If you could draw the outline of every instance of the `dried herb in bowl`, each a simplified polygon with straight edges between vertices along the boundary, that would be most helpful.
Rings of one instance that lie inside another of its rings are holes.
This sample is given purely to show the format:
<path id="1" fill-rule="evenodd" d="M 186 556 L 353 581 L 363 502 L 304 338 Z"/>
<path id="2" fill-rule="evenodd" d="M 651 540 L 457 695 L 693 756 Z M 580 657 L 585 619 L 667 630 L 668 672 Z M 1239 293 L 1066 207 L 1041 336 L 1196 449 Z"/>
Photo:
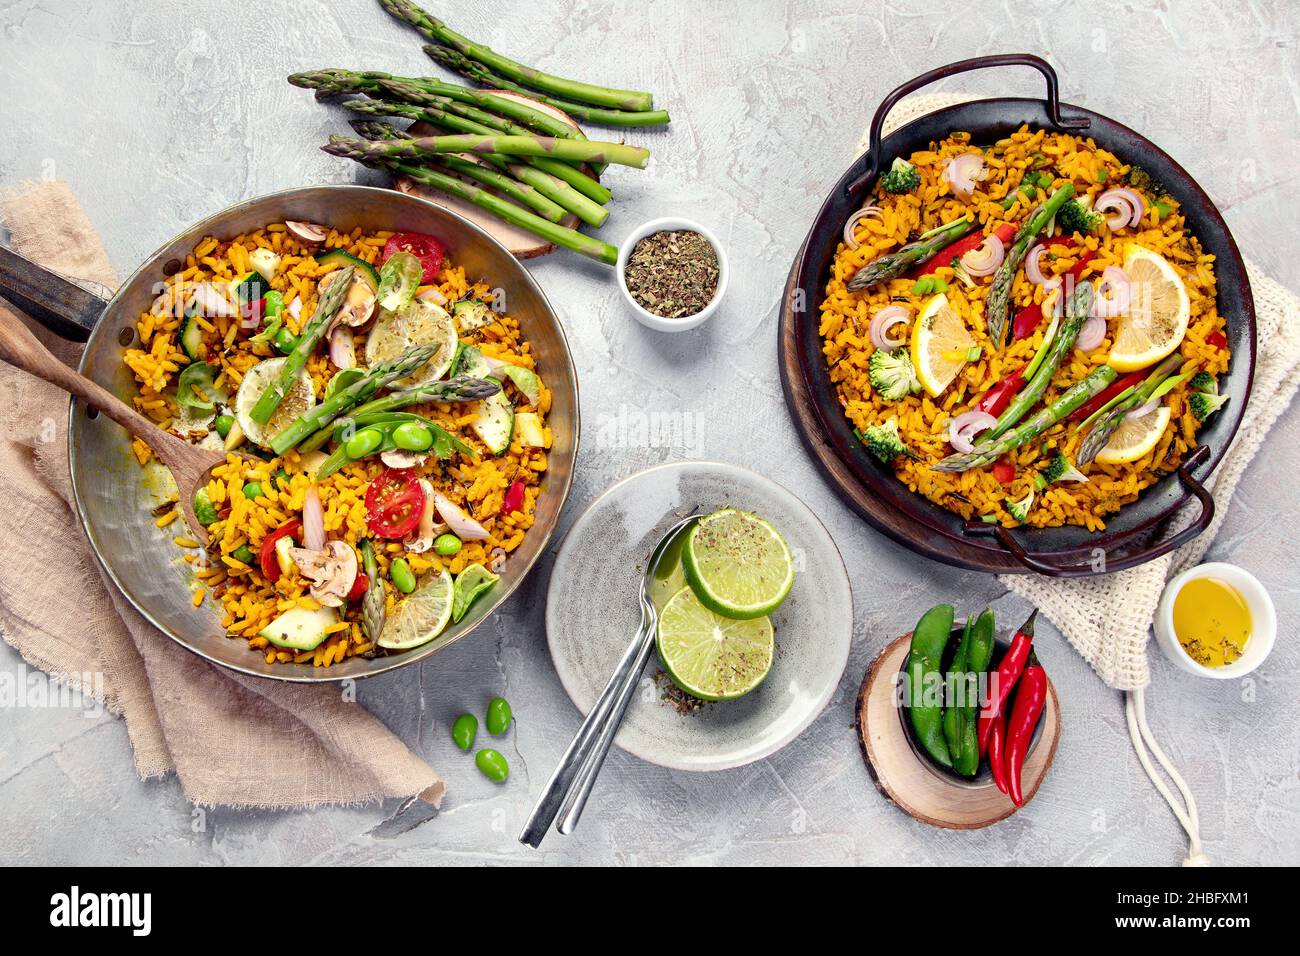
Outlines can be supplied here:
<path id="1" fill-rule="evenodd" d="M 624 276 L 628 290 L 636 302 L 652 314 L 665 318 L 684 318 L 697 314 L 711 303 L 717 289 L 720 271 L 717 253 L 707 238 L 695 231 L 679 230 L 653 233 L 637 242 L 628 258 Z"/>

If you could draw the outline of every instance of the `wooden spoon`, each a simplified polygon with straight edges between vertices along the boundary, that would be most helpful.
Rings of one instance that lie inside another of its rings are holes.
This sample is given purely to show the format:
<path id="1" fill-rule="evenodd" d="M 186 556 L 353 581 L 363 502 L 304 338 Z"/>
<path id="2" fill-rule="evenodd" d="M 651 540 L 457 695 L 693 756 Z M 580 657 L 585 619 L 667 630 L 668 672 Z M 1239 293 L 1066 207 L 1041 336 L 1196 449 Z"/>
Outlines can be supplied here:
<path id="1" fill-rule="evenodd" d="M 195 493 L 207 484 L 209 470 L 226 461 L 226 452 L 198 448 L 170 434 L 93 381 L 83 376 L 60 361 L 41 343 L 17 314 L 0 301 L 0 359 L 30 374 L 64 390 L 105 414 L 147 445 L 160 462 L 171 472 L 179 492 L 179 506 L 192 534 L 206 546 L 209 540 L 206 528 L 196 517 L 193 505 Z"/>

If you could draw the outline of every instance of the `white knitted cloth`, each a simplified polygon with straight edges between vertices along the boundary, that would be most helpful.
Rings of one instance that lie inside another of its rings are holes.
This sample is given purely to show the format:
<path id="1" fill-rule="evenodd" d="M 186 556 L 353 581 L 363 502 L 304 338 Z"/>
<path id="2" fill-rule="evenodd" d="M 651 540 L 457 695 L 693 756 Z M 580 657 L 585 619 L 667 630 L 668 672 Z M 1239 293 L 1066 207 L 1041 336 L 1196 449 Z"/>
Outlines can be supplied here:
<path id="1" fill-rule="evenodd" d="M 1209 528 L 1179 551 L 1130 570 L 1083 579 L 1064 581 L 1031 575 L 1002 575 L 1001 582 L 1027 599 L 1050 618 L 1107 685 L 1120 690 L 1140 690 L 1150 682 L 1146 651 L 1151 621 L 1168 576 L 1200 561 L 1220 528 L 1235 487 L 1280 413 L 1285 409 L 1300 384 L 1300 300 L 1248 261 L 1246 266 L 1253 293 L 1257 317 L 1257 361 L 1252 396 L 1235 440 L 1208 483 L 1216 503 L 1216 514 Z M 891 113 L 885 125 L 886 133 L 928 112 L 975 98 L 966 94 L 929 94 L 906 98 Z M 867 150 L 866 133 L 859 149 Z"/>

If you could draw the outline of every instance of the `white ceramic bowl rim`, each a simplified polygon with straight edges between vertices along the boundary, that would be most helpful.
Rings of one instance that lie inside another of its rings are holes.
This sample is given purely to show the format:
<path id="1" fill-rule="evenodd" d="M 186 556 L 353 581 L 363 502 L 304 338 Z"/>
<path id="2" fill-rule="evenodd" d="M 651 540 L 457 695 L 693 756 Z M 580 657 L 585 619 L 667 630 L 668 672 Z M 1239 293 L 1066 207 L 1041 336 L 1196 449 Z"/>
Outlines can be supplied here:
<path id="1" fill-rule="evenodd" d="M 1223 562 L 1210 562 L 1193 567 L 1176 576 L 1166 587 L 1157 610 L 1155 625 L 1157 636 L 1166 652 L 1185 667 L 1203 676 L 1216 679 L 1231 679 L 1241 677 L 1257 668 L 1272 650 L 1276 635 L 1276 614 L 1273 601 L 1261 582 L 1250 572 L 1238 566 Z M 1194 660 L 1186 651 L 1177 637 L 1173 624 L 1173 608 L 1176 597 L 1187 582 L 1203 578 L 1220 579 L 1238 591 L 1249 608 L 1252 619 L 1251 634 L 1241 657 L 1229 664 L 1218 667 L 1209 667 Z"/>
<path id="2" fill-rule="evenodd" d="M 715 234 L 700 223 L 680 217 L 661 217 L 647 222 L 636 228 L 621 244 L 616 264 L 617 279 L 620 291 L 639 322 L 655 330 L 672 332 L 689 330 L 703 323 L 714 313 L 725 295 L 728 282 L 729 270 L 725 250 Z M 640 305 L 631 294 L 626 284 L 625 269 L 632 250 L 639 241 L 647 236 L 664 231 L 691 231 L 700 234 L 711 244 L 718 258 L 719 274 L 716 288 L 712 299 L 700 312 L 680 318 L 668 318 L 656 315 Z"/>

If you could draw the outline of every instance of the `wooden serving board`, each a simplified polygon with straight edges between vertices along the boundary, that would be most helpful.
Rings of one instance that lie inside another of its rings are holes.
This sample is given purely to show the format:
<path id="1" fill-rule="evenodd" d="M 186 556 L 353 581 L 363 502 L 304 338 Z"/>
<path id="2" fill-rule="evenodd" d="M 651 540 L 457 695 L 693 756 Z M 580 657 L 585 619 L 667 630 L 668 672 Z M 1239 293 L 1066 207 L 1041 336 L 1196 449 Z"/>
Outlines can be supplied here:
<path id="1" fill-rule="evenodd" d="M 857 698 L 855 721 L 866 764 L 879 791 L 914 819 L 936 827 L 965 830 L 983 828 L 1010 817 L 1018 808 L 992 784 L 975 790 L 945 780 L 929 769 L 908 744 L 896 703 L 896 676 L 906 661 L 911 639 L 910 632 L 889 644 L 868 668 Z M 1049 692 L 1042 735 L 1026 761 L 1021 779 L 1026 805 L 1034 797 L 1052 765 L 1061 731 L 1058 696 L 1049 676 Z"/>

